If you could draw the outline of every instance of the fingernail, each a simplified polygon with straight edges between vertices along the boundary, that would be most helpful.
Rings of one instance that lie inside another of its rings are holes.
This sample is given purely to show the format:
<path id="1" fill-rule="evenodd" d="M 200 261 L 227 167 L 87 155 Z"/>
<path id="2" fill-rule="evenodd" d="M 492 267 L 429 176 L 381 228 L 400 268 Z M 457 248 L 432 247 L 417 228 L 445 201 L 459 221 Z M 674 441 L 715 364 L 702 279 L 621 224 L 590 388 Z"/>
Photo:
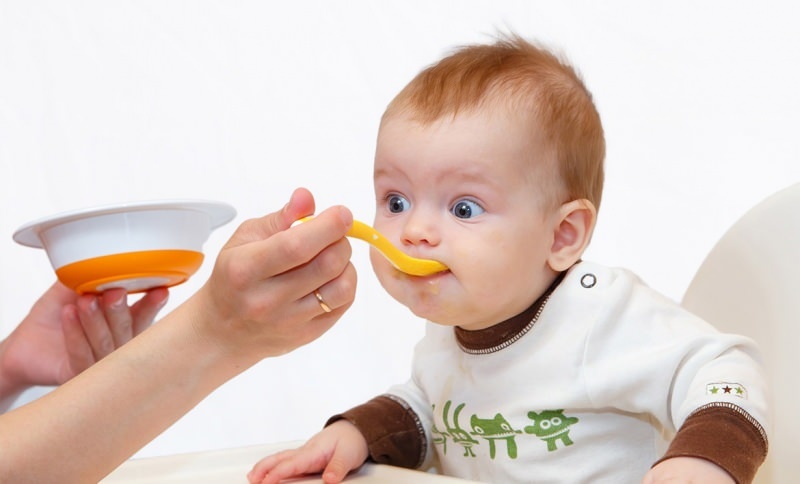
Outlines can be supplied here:
<path id="1" fill-rule="evenodd" d="M 74 322 L 78 321 L 77 307 L 71 306 L 73 307 L 68 307 L 68 309 L 63 313 L 67 319 L 71 322 Z"/>
<path id="2" fill-rule="evenodd" d="M 110 305 L 112 309 L 117 309 L 121 308 L 126 301 L 126 296 L 123 294 L 121 297 L 116 300 L 112 301 Z"/>
<path id="3" fill-rule="evenodd" d="M 352 212 L 345 207 L 341 206 L 338 207 L 338 211 L 340 219 L 344 224 L 348 226 L 352 225 L 353 219 Z"/>
<path id="4" fill-rule="evenodd" d="M 284 205 L 283 210 L 286 211 L 288 210 L 294 200 L 297 189 L 295 189 L 290 196 L 290 198 L 288 202 Z"/>
<path id="5" fill-rule="evenodd" d="M 99 309 L 99 305 L 98 298 L 96 297 L 92 297 L 89 304 L 89 310 L 93 312 L 98 310 Z"/>

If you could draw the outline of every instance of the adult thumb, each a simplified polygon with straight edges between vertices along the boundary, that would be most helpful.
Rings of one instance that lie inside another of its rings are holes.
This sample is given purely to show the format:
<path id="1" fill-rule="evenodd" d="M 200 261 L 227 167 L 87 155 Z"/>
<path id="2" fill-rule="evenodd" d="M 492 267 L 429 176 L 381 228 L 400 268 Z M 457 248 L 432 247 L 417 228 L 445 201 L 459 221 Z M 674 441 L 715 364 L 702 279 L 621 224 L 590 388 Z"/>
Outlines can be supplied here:
<path id="1" fill-rule="evenodd" d="M 288 203 L 280 210 L 258 218 L 247 220 L 240 225 L 226 244 L 225 248 L 237 246 L 247 243 L 267 239 L 273 235 L 289 228 L 296 220 L 314 213 L 315 205 L 313 196 L 306 188 L 298 188 L 292 194 Z"/>

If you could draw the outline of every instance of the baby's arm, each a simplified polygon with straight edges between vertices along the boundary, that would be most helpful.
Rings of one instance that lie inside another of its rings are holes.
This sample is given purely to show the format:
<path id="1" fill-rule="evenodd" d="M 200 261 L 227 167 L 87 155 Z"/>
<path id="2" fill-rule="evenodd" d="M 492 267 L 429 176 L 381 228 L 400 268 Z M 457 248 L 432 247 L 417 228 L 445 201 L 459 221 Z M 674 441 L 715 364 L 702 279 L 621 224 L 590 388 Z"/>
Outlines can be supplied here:
<path id="1" fill-rule="evenodd" d="M 267 457 L 258 462 L 248 475 L 249 483 L 277 483 L 284 479 L 321 472 L 324 483 L 339 483 L 346 477 L 347 473 L 361 466 L 367 460 L 368 452 L 366 439 L 354 425 L 344 419 L 333 423 L 314 436 L 300 448 L 284 451 Z"/>
<path id="2" fill-rule="evenodd" d="M 339 483 L 350 471 L 359 467 L 369 458 L 378 463 L 417 469 L 425 456 L 424 434 L 417 415 L 403 399 L 386 394 L 372 399 L 330 419 L 325 429 L 314 436 L 301 448 L 282 452 L 260 460 L 248 475 L 251 483 L 275 483 L 283 479 L 311 473 L 323 472 L 323 480 L 327 483 Z"/>
<path id="3" fill-rule="evenodd" d="M 706 480 L 691 480 L 694 472 L 699 470 L 698 466 L 689 466 L 687 462 L 702 462 L 728 475 L 728 480 L 714 480 L 709 482 L 736 482 L 745 483 L 752 482 L 758 468 L 766 456 L 768 447 L 766 433 L 759 423 L 743 409 L 729 402 L 715 402 L 696 411 L 689 416 L 678 431 L 662 459 L 656 464 L 648 475 L 658 476 L 664 480 L 668 474 L 676 482 L 707 482 Z M 686 479 L 678 481 L 677 476 Z M 663 482 L 658 480 L 646 482 Z"/>
<path id="4" fill-rule="evenodd" d="M 711 462 L 703 459 L 690 457 L 676 457 L 662 461 L 647 473 L 641 484 L 649 484 L 668 483 L 672 484 L 687 483 L 720 484 L 735 484 L 734 480 L 728 472 Z"/>

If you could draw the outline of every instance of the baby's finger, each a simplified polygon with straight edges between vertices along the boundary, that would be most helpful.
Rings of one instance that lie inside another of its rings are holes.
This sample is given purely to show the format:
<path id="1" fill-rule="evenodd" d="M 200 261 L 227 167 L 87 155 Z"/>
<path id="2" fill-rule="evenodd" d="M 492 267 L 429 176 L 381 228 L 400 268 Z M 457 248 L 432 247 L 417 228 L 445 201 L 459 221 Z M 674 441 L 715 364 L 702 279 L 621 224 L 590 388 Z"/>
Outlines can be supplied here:
<path id="1" fill-rule="evenodd" d="M 364 462 L 356 459 L 352 452 L 343 449 L 344 446 L 337 446 L 328 464 L 325 468 L 322 477 L 325 484 L 337 484 L 343 481 L 350 471 L 359 467 Z"/>
<path id="2" fill-rule="evenodd" d="M 296 448 L 280 452 L 267 457 L 258 462 L 250 472 L 247 477 L 251 483 L 267 484 L 279 483 L 281 480 L 299 475 L 297 472 L 304 473 L 303 471 L 297 471 L 296 461 L 300 456 Z"/>

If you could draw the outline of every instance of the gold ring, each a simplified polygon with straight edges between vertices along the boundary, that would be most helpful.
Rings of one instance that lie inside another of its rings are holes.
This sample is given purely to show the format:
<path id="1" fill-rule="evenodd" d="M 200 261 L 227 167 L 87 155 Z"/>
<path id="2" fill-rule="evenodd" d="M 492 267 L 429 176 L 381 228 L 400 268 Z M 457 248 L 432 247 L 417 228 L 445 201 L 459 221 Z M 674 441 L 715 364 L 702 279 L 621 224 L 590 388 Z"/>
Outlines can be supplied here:
<path id="1" fill-rule="evenodd" d="M 317 300 L 320 306 L 325 313 L 330 313 L 332 310 L 325 302 L 321 294 L 320 294 L 319 290 L 315 290 L 313 293 Z"/>

